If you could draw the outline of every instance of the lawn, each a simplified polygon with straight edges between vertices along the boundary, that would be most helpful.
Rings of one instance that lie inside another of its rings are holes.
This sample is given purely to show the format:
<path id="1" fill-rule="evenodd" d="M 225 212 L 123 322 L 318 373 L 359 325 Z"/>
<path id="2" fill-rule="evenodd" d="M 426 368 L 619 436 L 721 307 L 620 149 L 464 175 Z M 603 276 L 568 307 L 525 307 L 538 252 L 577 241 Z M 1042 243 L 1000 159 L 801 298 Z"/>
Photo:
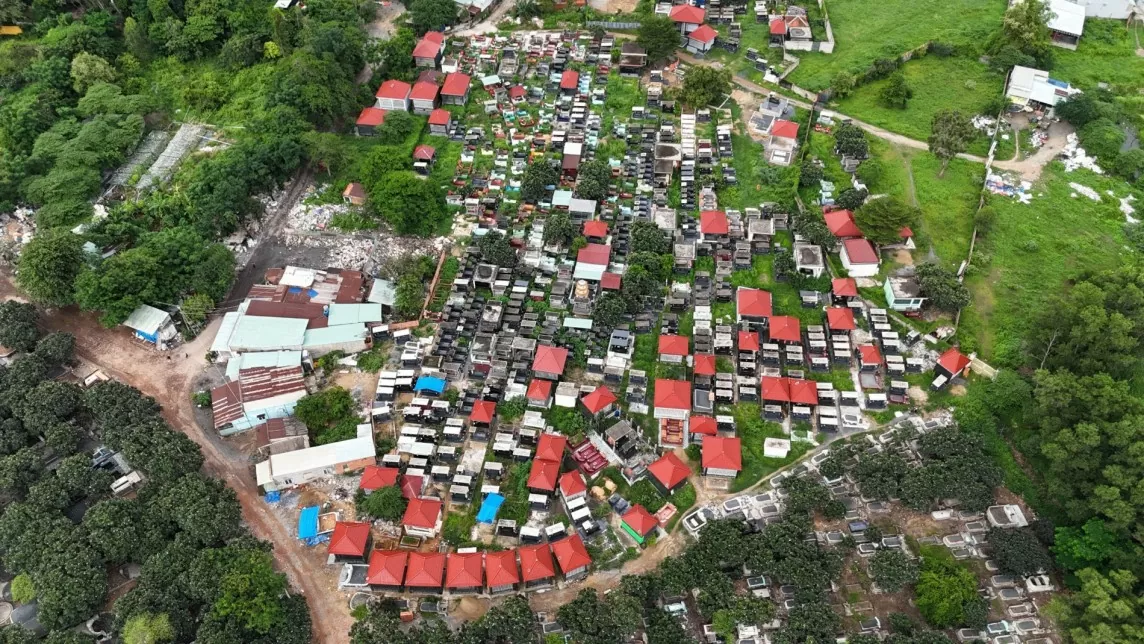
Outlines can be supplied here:
<path id="1" fill-rule="evenodd" d="M 920 238 L 919 248 L 931 249 L 946 267 L 955 268 L 967 257 L 973 228 L 973 216 L 976 210 L 984 177 L 984 166 L 978 163 L 957 159 L 952 160 L 943 176 L 939 178 L 940 161 L 927 152 L 910 150 L 902 153 L 908 155 L 918 202 L 923 214 L 921 230 L 916 232 Z M 919 252 L 914 257 L 921 258 L 926 256 Z"/>
<path id="2" fill-rule="evenodd" d="M 810 448 L 808 443 L 793 443 L 790 453 L 785 459 L 769 458 L 763 456 L 763 445 L 765 438 L 772 437 L 786 438 L 780 425 L 762 420 L 760 405 L 752 403 L 738 403 L 733 408 L 733 413 L 736 423 L 736 432 L 741 439 L 742 457 L 742 469 L 732 484 L 732 491 L 737 492 L 751 487 L 764 477 L 801 457 Z"/>
<path id="3" fill-rule="evenodd" d="M 1086 89 L 1091 89 L 1101 82 L 1109 83 L 1117 94 L 1127 95 L 1144 86 L 1144 64 L 1135 54 L 1135 39 L 1120 21 L 1090 19 L 1085 22 L 1084 33 L 1077 50 L 1053 49 L 1055 65 L 1051 71 L 1051 76 Z"/>
<path id="4" fill-rule="evenodd" d="M 1122 181 L 1084 171 L 1066 173 L 1058 162 L 1047 167 L 1040 181 L 1034 186 L 1032 203 L 1026 205 L 1014 200 L 996 197 L 990 201 L 997 214 L 993 228 L 979 243 L 978 251 L 992 256 L 987 266 L 972 268 L 967 282 L 973 294 L 973 303 L 963 311 L 960 332 L 965 347 L 975 348 L 995 366 L 1016 366 L 1021 360 L 1021 342 L 1036 314 L 1045 303 L 1080 272 L 1113 268 L 1131 251 L 1125 248 L 1123 231 L 1124 217 L 1118 210 L 1118 202 L 1103 193 L 1110 189 L 1120 198 L 1130 191 Z M 1094 202 L 1082 196 L 1072 197 L 1071 181 L 1093 188 L 1102 195 L 1102 202 Z"/>
<path id="5" fill-rule="evenodd" d="M 905 110 L 885 107 L 879 97 L 888 80 L 876 81 L 856 88 L 852 94 L 830 106 L 847 115 L 917 140 L 925 141 L 930 135 L 933 116 L 942 109 L 956 109 L 966 114 L 975 115 L 981 113 L 986 103 L 1002 91 L 1004 78 L 975 59 L 964 57 L 942 57 L 928 55 L 906 62 L 901 69 L 914 93 Z M 988 137 L 982 133 L 981 139 L 986 142 Z"/>
<path id="6" fill-rule="evenodd" d="M 814 91 L 825 89 L 836 74 L 842 71 L 853 73 L 865 70 L 877 58 L 892 58 L 932 40 L 955 44 L 981 44 L 998 28 L 1006 4 L 993 0 L 964 0 L 957 2 L 942 0 L 886 0 L 877 4 L 863 0 L 829 0 L 827 6 L 836 43 L 833 54 L 810 53 L 800 54 L 801 64 L 787 79 L 796 85 Z"/>

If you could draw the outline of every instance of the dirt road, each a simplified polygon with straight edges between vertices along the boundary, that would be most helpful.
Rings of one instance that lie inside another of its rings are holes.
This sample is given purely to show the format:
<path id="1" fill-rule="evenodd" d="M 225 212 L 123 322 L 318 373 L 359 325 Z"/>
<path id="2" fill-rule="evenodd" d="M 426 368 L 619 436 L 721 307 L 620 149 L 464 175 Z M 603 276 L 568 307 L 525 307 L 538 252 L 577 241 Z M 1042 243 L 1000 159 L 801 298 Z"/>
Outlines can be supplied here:
<path id="1" fill-rule="evenodd" d="M 41 318 L 46 331 L 67 331 L 76 336 L 76 350 L 79 357 L 100 367 L 110 376 L 129 384 L 157 400 L 162 407 L 164 417 L 173 428 L 184 433 L 200 445 L 205 459 L 204 472 L 222 480 L 235 491 L 242 507 L 244 520 L 255 537 L 271 543 L 280 569 L 287 575 L 293 587 L 305 595 L 310 608 L 316 641 L 334 643 L 347 641 L 352 619 L 343 597 L 335 593 L 322 592 L 316 581 L 321 575 L 310 567 L 300 542 L 296 539 L 290 526 L 285 525 L 259 496 L 249 463 L 225 453 L 226 448 L 216 436 L 209 437 L 194 421 L 190 403 L 194 382 L 205 366 L 204 358 L 220 322 L 216 320 L 194 342 L 167 353 L 157 351 L 133 339 L 124 328 L 104 329 L 99 325 L 95 316 L 70 308 L 44 313 Z M 8 275 L 0 275 L 0 295 L 6 299 L 20 295 Z"/>

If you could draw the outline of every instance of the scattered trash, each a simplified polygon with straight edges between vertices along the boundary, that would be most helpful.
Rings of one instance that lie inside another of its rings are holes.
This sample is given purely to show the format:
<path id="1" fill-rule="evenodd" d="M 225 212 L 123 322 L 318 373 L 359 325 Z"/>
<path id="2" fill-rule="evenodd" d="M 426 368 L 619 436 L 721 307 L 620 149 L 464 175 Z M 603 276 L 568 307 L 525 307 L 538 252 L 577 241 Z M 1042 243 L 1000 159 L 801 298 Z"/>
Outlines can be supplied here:
<path id="1" fill-rule="evenodd" d="M 1022 203 L 1030 203 L 1032 196 L 1029 192 L 1032 186 L 1030 182 L 1017 179 L 1015 176 L 1007 173 L 995 173 L 990 171 L 986 179 L 986 187 L 991 193 L 1015 198 Z"/>
<path id="2" fill-rule="evenodd" d="M 1081 168 L 1089 170 L 1098 174 L 1103 174 L 1103 170 L 1096 164 L 1096 158 L 1087 155 L 1083 148 L 1080 147 L 1078 137 L 1074 132 L 1067 136 L 1066 144 L 1060 155 L 1064 163 L 1065 170 L 1069 172 Z"/>
<path id="3" fill-rule="evenodd" d="M 1125 215 L 1127 223 L 1134 224 L 1139 223 L 1139 219 L 1132 216 L 1135 212 L 1135 208 L 1131 204 L 1135 199 L 1134 195 L 1130 194 L 1126 197 L 1119 199 L 1119 210 Z"/>
<path id="4" fill-rule="evenodd" d="M 1102 201 L 1100 195 L 1093 189 L 1078 183 L 1070 182 L 1069 185 L 1075 192 L 1070 195 L 1070 196 L 1075 198 L 1078 193 L 1085 196 L 1094 201 L 1098 202 Z"/>

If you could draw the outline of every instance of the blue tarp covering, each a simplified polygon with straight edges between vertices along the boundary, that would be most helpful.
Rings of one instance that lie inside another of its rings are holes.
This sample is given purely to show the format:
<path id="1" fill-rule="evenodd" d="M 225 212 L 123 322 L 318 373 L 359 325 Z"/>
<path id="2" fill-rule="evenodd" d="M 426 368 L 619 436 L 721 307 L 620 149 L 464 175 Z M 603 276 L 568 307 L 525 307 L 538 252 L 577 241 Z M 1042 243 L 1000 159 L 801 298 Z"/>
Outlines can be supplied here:
<path id="1" fill-rule="evenodd" d="M 490 494 L 484 499 L 477 518 L 478 522 L 488 524 L 494 523 L 498 511 L 506 498 L 499 494 Z"/>
<path id="2" fill-rule="evenodd" d="M 268 503 L 276 503 L 280 501 L 281 495 L 279 491 L 266 492 L 265 499 Z"/>
<path id="3" fill-rule="evenodd" d="M 288 293 L 294 294 L 301 293 L 302 291 L 301 287 L 297 287 L 293 286 L 288 288 Z"/>
<path id="4" fill-rule="evenodd" d="M 429 391 L 435 394 L 439 395 L 443 393 L 447 384 L 444 379 L 430 376 L 422 376 L 417 379 L 415 386 L 415 391 L 420 392 Z"/>
<path id="5" fill-rule="evenodd" d="M 298 530 L 298 539 L 309 539 L 315 537 L 318 532 L 318 528 L 319 506 L 311 506 L 302 509 L 299 517 Z"/>

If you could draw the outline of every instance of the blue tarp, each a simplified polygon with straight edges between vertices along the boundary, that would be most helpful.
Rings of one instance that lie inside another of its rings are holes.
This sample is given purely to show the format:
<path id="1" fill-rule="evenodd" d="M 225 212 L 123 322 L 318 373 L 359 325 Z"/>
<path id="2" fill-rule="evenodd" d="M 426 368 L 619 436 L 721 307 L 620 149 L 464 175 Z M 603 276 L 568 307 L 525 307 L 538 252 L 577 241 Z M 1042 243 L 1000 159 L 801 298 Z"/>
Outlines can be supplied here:
<path id="1" fill-rule="evenodd" d="M 486 524 L 492 524 L 495 520 L 498 512 L 505 499 L 501 494 L 488 494 L 484 500 L 477 517 L 478 522 Z"/>
<path id="2" fill-rule="evenodd" d="M 444 379 L 430 376 L 422 376 L 417 379 L 415 386 L 415 390 L 419 393 L 426 391 L 439 395 L 443 393 L 447 384 Z"/>
<path id="3" fill-rule="evenodd" d="M 276 503 L 280 501 L 281 495 L 279 491 L 266 492 L 265 499 L 268 503 Z"/>
<path id="4" fill-rule="evenodd" d="M 293 286 L 288 288 L 288 293 L 294 294 L 301 293 L 302 291 L 301 287 L 300 287 Z"/>
<path id="5" fill-rule="evenodd" d="M 315 537 L 318 532 L 318 528 L 319 506 L 310 506 L 302 509 L 299 517 L 298 530 L 298 539 L 309 539 Z"/>

